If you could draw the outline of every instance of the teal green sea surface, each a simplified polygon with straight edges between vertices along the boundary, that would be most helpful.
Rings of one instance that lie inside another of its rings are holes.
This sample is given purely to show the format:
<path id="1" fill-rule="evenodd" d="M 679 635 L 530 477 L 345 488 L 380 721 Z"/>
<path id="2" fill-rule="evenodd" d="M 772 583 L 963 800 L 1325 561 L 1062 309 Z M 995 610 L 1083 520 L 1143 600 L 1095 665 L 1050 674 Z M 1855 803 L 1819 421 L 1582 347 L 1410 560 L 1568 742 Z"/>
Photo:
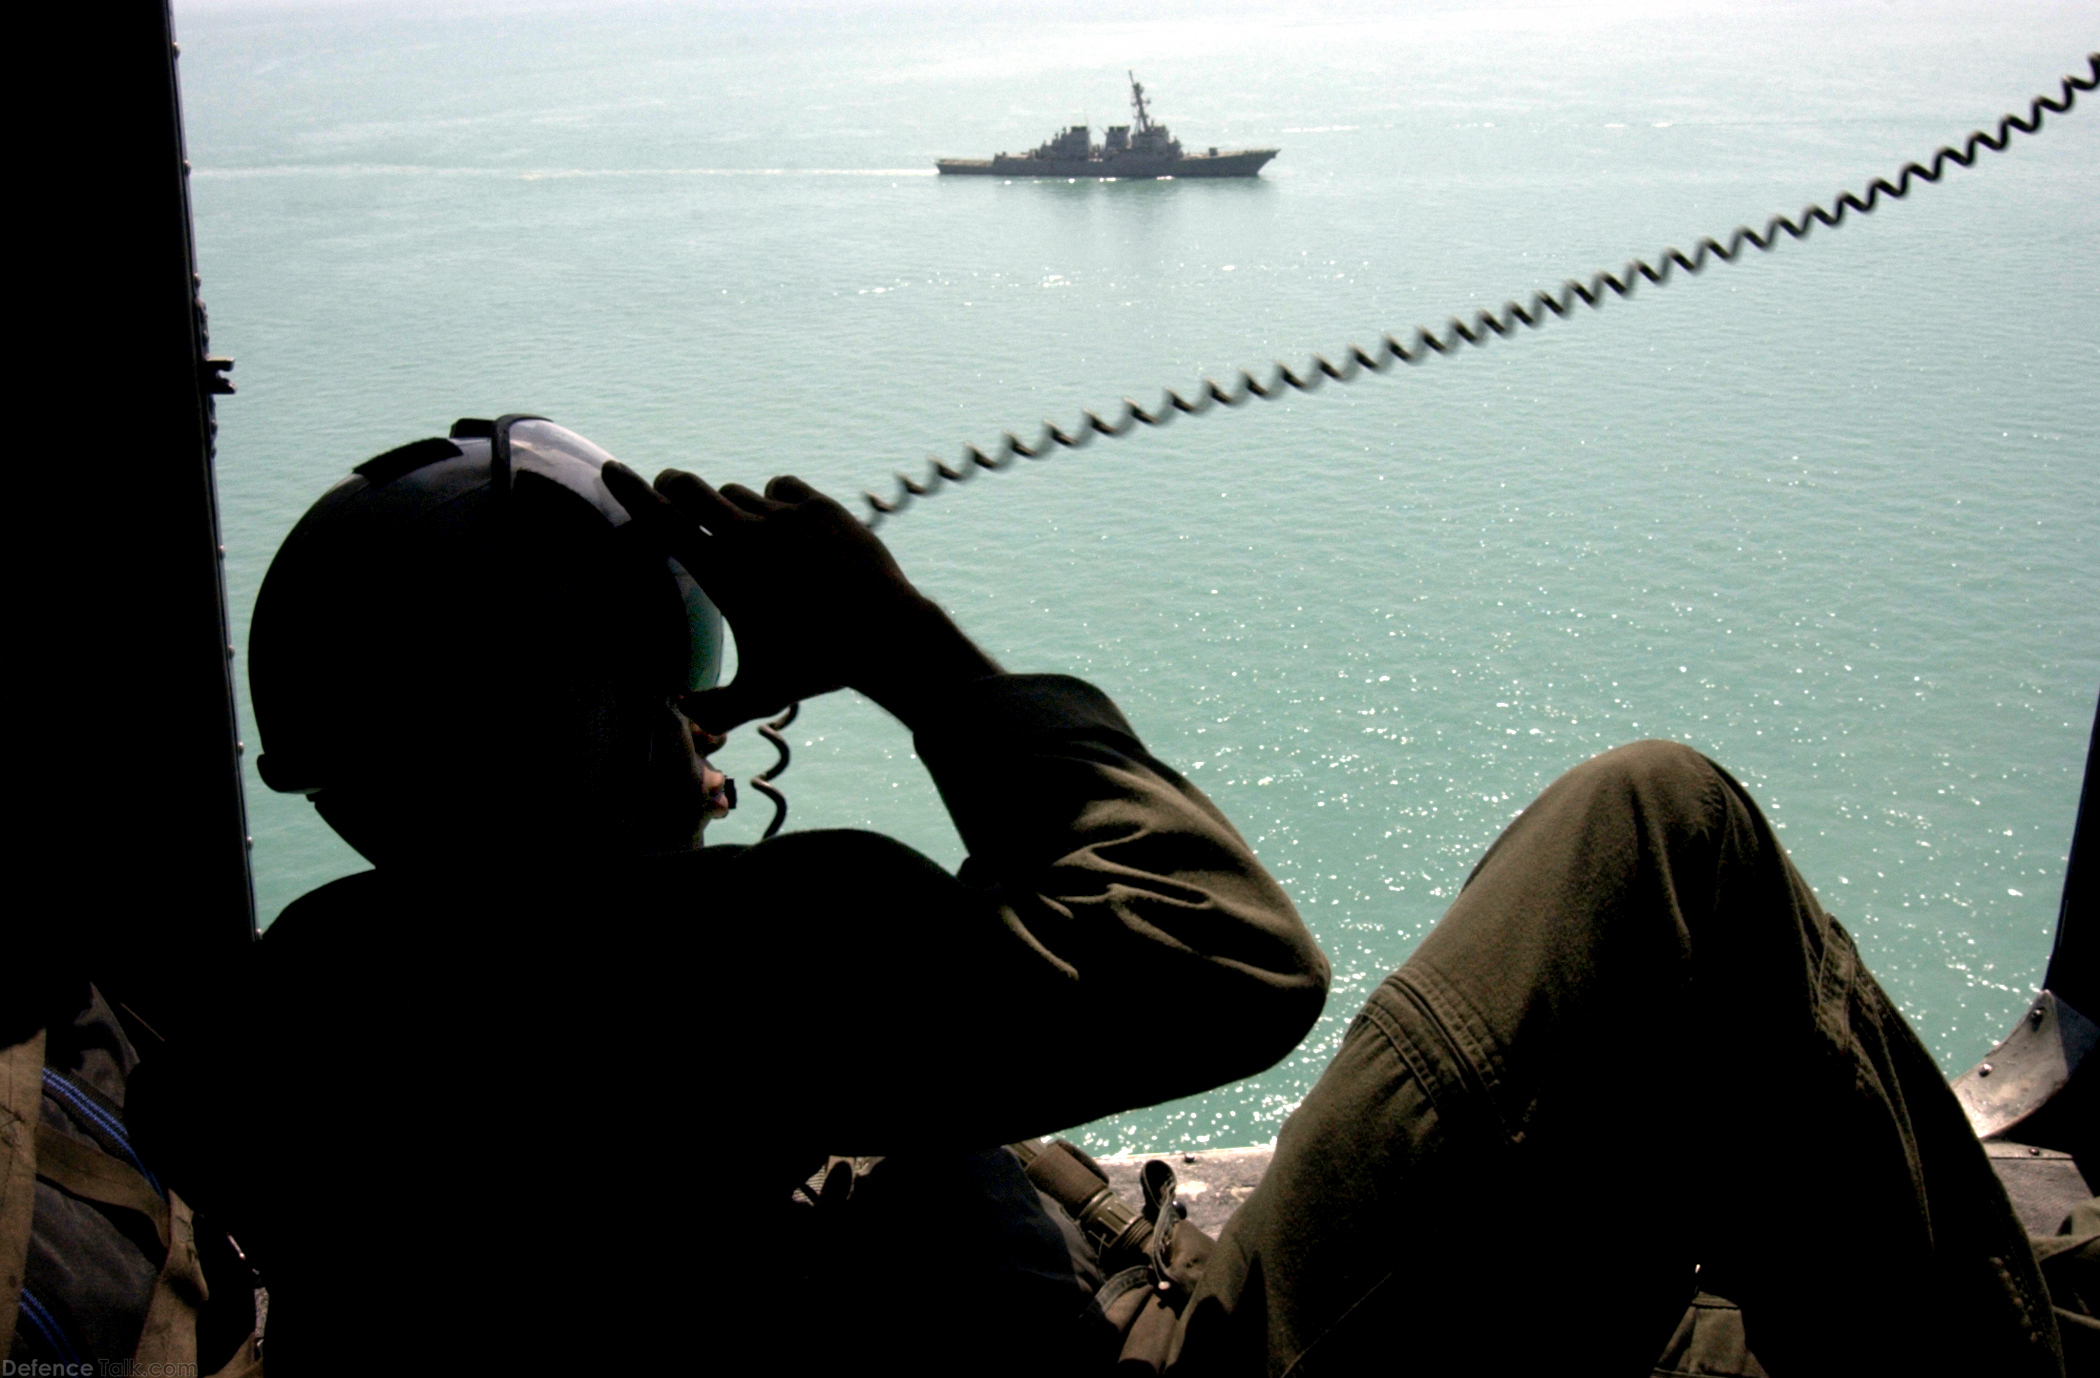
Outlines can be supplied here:
<path id="1" fill-rule="evenodd" d="M 237 641 L 273 548 L 304 507 L 353 463 L 466 415 L 539 410 L 647 471 L 672 463 L 745 483 L 790 470 L 845 496 L 975 444 L 1249 366 L 1364 343 L 1856 188 L 2050 89 L 2100 44 L 2100 5 L 1184 5 L 1142 19 L 1109 5 L 177 4 L 200 261 L 217 349 L 238 357 L 239 395 L 222 403 L 219 470 Z M 1726 763 L 1765 804 L 1797 861 L 1949 1072 L 1972 1064 L 2012 1022 L 2044 971 L 2100 672 L 2100 100 L 1845 228 L 1462 355 L 977 476 L 883 527 L 906 567 L 1007 665 L 1091 678 L 1239 824 L 1309 919 L 1337 970 L 1327 1015 L 1293 1058 L 1242 1085 L 1087 1127 L 1092 1147 L 1161 1149 L 1266 1142 L 1318 1073 L 1366 993 L 1433 925 L 1483 848 L 1545 782 L 1591 753 L 1644 736 L 1678 737 Z M 793 730 L 795 824 L 881 828 L 953 865 L 960 848 L 904 732 L 869 704 L 844 695 L 810 704 Z M 1281 148 L 1258 182 L 1040 183 L 934 177 L 933 159 L 1029 148 L 1065 122 L 1120 123 L 1130 67 L 1187 144 Z M 249 776 L 261 917 L 360 862 L 299 802 Z M 794 970 L 766 974 L 758 1022 L 803 1018 Z M 724 764 L 748 775 L 772 753 L 746 733 Z M 753 838 L 764 810 L 747 806 L 719 835 Z M 702 1093 L 734 1105 L 733 1063 Z"/>

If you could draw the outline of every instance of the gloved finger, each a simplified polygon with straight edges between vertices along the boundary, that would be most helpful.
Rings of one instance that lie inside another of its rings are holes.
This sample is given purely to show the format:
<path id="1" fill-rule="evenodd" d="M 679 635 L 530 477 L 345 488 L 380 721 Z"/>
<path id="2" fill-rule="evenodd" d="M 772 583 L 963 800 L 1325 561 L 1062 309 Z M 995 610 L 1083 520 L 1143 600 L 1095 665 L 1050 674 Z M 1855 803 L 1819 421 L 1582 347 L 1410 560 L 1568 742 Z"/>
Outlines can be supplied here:
<path id="1" fill-rule="evenodd" d="M 643 510 L 666 504 L 666 500 L 635 472 L 619 461 L 611 460 L 602 467 L 601 476 L 614 497 L 638 519 L 642 518 Z"/>
<path id="2" fill-rule="evenodd" d="M 657 476 L 655 489 L 688 519 L 717 534 L 743 520 L 745 515 L 699 476 L 674 469 L 666 469 Z"/>
<path id="3" fill-rule="evenodd" d="M 808 501 L 820 497 L 820 493 L 798 477 L 791 475 L 779 475 L 770 480 L 765 489 L 766 498 L 792 503 Z"/>
<path id="4" fill-rule="evenodd" d="M 615 460 L 607 463 L 601 472 L 607 488 L 636 521 L 699 578 L 710 562 L 709 539 L 706 528 L 681 511 L 631 469 Z"/>
<path id="5" fill-rule="evenodd" d="M 784 504 L 772 500 L 740 484 L 729 484 L 720 489 L 720 496 L 742 511 L 754 515 L 765 515 L 780 509 Z"/>

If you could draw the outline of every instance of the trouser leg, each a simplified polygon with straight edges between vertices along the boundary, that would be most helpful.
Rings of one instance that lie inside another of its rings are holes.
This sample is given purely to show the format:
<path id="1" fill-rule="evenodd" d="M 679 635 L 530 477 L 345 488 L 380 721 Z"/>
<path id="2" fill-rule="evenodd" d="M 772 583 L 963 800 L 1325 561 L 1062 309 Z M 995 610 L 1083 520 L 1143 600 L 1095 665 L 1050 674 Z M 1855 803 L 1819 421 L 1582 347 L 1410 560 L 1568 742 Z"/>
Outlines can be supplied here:
<path id="1" fill-rule="evenodd" d="M 1936 1067 L 1861 965 L 1848 935 L 1823 912 L 1740 785 L 1687 747 L 1645 742 L 1588 761 L 1548 788 L 1492 846 L 1441 924 L 1368 1001 L 1326 1074 L 1283 1129 L 1268 1178 L 1229 1225 L 1183 1324 L 1187 1372 L 1647 1372 L 1698 1281 L 1742 1303 L 1752 1347 L 1775 1375 L 1882 1372 L 2057 1373 L 2053 1322 L 2021 1229 Z"/>

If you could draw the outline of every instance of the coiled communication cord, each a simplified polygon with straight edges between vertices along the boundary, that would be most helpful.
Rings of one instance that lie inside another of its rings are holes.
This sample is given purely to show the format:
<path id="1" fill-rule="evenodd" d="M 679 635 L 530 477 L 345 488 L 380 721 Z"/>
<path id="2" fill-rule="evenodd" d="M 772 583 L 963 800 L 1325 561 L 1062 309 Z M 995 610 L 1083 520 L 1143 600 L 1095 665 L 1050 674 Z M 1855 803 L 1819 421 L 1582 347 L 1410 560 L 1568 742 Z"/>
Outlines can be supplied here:
<path id="1" fill-rule="evenodd" d="M 951 465 L 932 455 L 923 480 L 900 472 L 893 497 L 864 492 L 869 528 L 947 483 L 962 483 L 980 470 L 1000 471 L 1017 457 L 1044 458 L 1060 449 L 1080 449 L 1099 436 L 1120 437 L 1138 427 L 1164 427 L 1180 415 L 1201 415 L 1220 404 L 1233 409 L 1255 398 L 1274 399 L 1289 390 L 1312 392 L 1328 381 L 1350 383 L 1366 370 L 1377 373 L 1514 334 L 1519 326 L 1535 329 L 1581 305 L 1600 310 L 1612 296 L 1631 297 L 1641 281 L 1666 286 L 1677 267 L 1696 276 L 1714 259 L 1730 264 L 1749 246 L 1763 253 L 1777 245 L 1781 233 L 1796 240 L 1805 238 L 1816 224 L 1838 229 L 1849 212 L 1872 213 L 1884 198 L 1903 199 L 1918 181 L 1938 183 L 1950 163 L 1969 168 L 1982 150 L 2004 151 L 2013 131 L 2032 136 L 2041 129 L 2045 113 L 2068 114 L 2079 91 L 2092 92 L 2100 82 L 2100 53 L 2088 53 L 2088 75 L 2062 77 L 2060 98 L 2035 96 L 2025 119 L 2013 113 L 2001 117 L 1995 134 L 1972 130 L 1961 148 L 1941 146 L 1928 165 L 1908 162 L 1893 181 L 1875 177 L 1862 197 L 1845 190 L 1836 198 L 1834 211 L 1812 203 L 1796 218 L 1775 214 L 1761 231 L 1739 225 L 1724 242 L 1703 237 L 1689 254 L 1672 246 L 1661 253 L 1659 266 L 1635 257 L 1619 272 L 1599 271 L 1586 282 L 1570 278 L 1557 291 L 1537 290 L 1526 304 L 1508 300 L 1498 312 L 1480 308 L 1470 321 L 1452 316 L 1442 333 L 1420 326 L 1409 341 L 1388 333 L 1370 351 L 1351 344 L 1339 364 L 1317 353 L 1302 371 L 1277 361 L 1267 382 L 1244 368 L 1230 386 L 1206 378 L 1192 399 L 1169 387 L 1150 411 L 1127 397 L 1114 421 L 1087 410 L 1080 424 L 1068 430 L 1046 420 L 1032 445 L 1008 430 L 989 452 L 975 445 L 966 446 L 960 463 Z"/>
<path id="2" fill-rule="evenodd" d="M 790 768 L 792 756 L 790 746 L 783 734 L 784 730 L 795 721 L 799 713 L 799 703 L 790 703 L 781 715 L 760 725 L 758 733 L 774 746 L 777 754 L 775 762 L 766 770 L 748 778 L 747 783 L 770 800 L 774 808 L 773 816 L 761 836 L 761 841 L 773 837 L 783 827 L 788 811 L 788 800 L 775 781 Z"/>
<path id="3" fill-rule="evenodd" d="M 1732 264 L 1748 246 L 1765 253 L 1777 245 L 1781 234 L 1800 241 L 1817 225 L 1838 229 L 1850 213 L 1871 214 L 1885 198 L 1903 200 L 1917 182 L 1938 183 L 1951 163 L 1967 169 L 1983 150 L 2004 151 L 2013 133 L 2038 134 L 2046 113 L 2069 114 L 2079 93 L 2100 87 L 2100 52 L 2087 54 L 2088 74 L 2061 78 L 2060 97 L 2034 96 L 2025 118 L 2009 113 L 1999 119 L 1995 134 L 1974 129 L 1959 148 L 1942 145 L 1928 164 L 1907 163 L 1892 181 L 1876 176 L 1862 196 L 1843 190 L 1831 210 L 1813 202 L 1796 218 L 1774 214 L 1761 231 L 1738 225 L 1725 242 L 1703 237 L 1689 254 L 1672 246 L 1661 253 L 1659 265 L 1635 257 L 1619 272 L 1599 271 L 1587 281 L 1567 279 L 1557 291 L 1535 290 L 1527 304 L 1508 300 L 1498 312 L 1480 308 L 1471 321 L 1450 317 L 1442 334 L 1420 326 L 1409 341 L 1387 333 L 1371 351 L 1351 344 L 1339 364 L 1317 353 L 1302 371 L 1277 360 L 1267 382 L 1243 368 L 1232 386 L 1206 378 L 1192 399 L 1169 387 L 1150 411 L 1127 397 L 1113 422 L 1088 409 L 1081 424 L 1068 430 L 1046 420 L 1033 445 L 1008 430 L 989 452 L 973 444 L 965 447 L 961 463 L 951 465 L 932 455 L 923 480 L 899 471 L 893 497 L 864 492 L 870 529 L 946 483 L 963 483 L 981 469 L 995 472 L 1009 467 L 1017 457 L 1036 459 L 1089 445 L 1095 436 L 1120 437 L 1140 426 L 1163 427 L 1180 415 L 1200 416 L 1220 404 L 1232 409 L 1256 398 L 1271 400 L 1290 390 L 1312 392 L 1330 381 L 1347 384 L 1367 370 L 1382 374 L 1397 363 L 1410 365 L 1516 333 L 1518 326 L 1535 329 L 1581 305 L 1600 310 L 1612 297 L 1630 298 L 1641 281 L 1666 286 L 1677 268 L 1696 276 L 1714 259 Z M 783 730 L 795 719 L 800 705 L 792 706 L 758 730 L 779 752 L 774 766 L 749 781 L 773 802 L 775 812 L 762 837 L 773 837 L 784 824 L 788 802 L 776 783 L 791 761 Z"/>

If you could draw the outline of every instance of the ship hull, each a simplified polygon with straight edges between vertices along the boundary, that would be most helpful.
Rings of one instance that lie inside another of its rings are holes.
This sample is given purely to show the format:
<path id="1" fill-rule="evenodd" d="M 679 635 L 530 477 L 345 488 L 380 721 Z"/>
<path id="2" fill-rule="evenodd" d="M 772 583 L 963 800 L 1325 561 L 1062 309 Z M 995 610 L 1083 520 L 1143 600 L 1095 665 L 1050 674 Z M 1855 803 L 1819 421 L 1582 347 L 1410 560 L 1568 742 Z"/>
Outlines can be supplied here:
<path id="1" fill-rule="evenodd" d="M 1041 178 L 1150 179 L 1165 178 L 1244 178 L 1257 176 L 1263 166 L 1280 152 L 1275 149 L 1253 149 L 1189 155 L 1174 158 L 1152 157 L 1127 153 L 1100 159 L 1064 159 L 1027 156 L 1002 156 L 989 159 L 941 159 L 936 164 L 939 174 L 952 175 Z"/>

